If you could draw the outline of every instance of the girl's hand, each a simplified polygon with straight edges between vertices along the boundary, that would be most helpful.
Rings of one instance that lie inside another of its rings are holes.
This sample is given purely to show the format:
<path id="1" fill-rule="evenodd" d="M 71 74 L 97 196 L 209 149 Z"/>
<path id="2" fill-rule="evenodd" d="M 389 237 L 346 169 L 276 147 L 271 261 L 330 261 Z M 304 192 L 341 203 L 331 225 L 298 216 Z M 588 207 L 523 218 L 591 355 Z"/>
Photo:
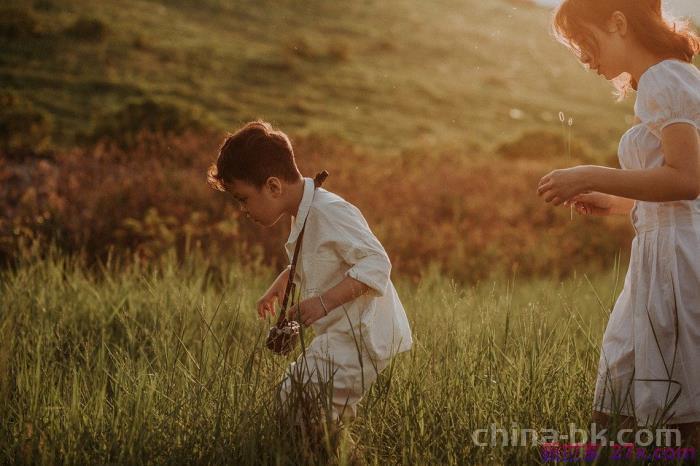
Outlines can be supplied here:
<path id="1" fill-rule="evenodd" d="M 294 320 L 307 327 L 319 319 L 325 316 L 326 313 L 320 301 L 318 295 L 307 299 L 291 307 L 287 312 L 287 319 Z"/>
<path id="2" fill-rule="evenodd" d="M 569 201 L 575 196 L 588 191 L 589 166 L 578 166 L 572 168 L 555 170 L 544 176 L 540 181 L 538 187 L 538 195 L 544 198 L 545 202 L 551 202 L 553 205 L 558 206 L 567 201 Z"/>
<path id="3" fill-rule="evenodd" d="M 586 193 L 575 196 L 565 204 L 569 205 L 573 205 L 576 211 L 581 215 L 604 216 L 610 216 L 613 212 L 614 199 L 611 195 L 595 192 L 590 193 Z"/>

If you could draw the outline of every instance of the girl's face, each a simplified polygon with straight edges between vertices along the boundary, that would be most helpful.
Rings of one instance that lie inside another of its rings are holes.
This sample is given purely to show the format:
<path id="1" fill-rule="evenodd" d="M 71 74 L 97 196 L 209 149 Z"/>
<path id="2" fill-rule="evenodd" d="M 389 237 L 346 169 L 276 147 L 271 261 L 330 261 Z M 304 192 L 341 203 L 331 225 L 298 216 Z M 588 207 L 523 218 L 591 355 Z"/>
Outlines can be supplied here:
<path id="1" fill-rule="evenodd" d="M 580 45 L 581 51 L 581 61 L 591 69 L 608 80 L 612 80 L 626 71 L 626 43 L 624 31 L 626 31 L 626 23 L 624 19 L 625 24 L 620 24 L 619 19 L 613 16 L 603 29 L 595 25 L 587 25 L 590 36 L 589 40 Z"/>

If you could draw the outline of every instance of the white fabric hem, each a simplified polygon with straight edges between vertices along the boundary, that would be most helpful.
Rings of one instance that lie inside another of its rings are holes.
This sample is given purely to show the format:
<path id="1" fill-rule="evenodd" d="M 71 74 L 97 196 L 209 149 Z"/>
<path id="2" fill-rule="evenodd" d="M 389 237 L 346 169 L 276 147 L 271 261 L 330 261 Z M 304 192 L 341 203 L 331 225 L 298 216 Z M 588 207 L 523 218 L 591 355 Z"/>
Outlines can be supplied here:
<path id="1" fill-rule="evenodd" d="M 659 130 L 660 131 L 661 131 L 667 127 L 672 125 L 675 124 L 681 124 L 679 123 L 689 124 L 696 127 L 698 129 L 700 129 L 700 125 L 695 121 L 691 119 L 687 118 L 672 118 L 660 125 Z"/>

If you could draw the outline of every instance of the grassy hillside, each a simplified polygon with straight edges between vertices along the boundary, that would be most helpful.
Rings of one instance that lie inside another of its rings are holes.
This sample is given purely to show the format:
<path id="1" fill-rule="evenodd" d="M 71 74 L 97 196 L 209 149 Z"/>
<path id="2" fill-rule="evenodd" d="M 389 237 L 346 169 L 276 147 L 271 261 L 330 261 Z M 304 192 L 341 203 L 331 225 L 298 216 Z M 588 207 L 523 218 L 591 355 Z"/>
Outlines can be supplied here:
<path id="1" fill-rule="evenodd" d="M 609 85 L 583 71 L 570 54 L 548 36 L 548 11 L 514 0 L 440 0 L 432 2 L 409 0 L 350 2 L 265 0 L 228 2 L 221 0 L 105 0 L 90 2 L 83 0 L 10 0 L 5 7 L 16 9 L 3 19 L 0 52 L 0 88 L 13 91 L 54 118 L 53 137 L 59 144 L 72 145 L 76 134 L 88 131 L 96 118 L 123 105 L 130 98 L 156 97 L 201 109 L 223 128 L 233 128 L 241 122 L 256 117 L 270 119 L 292 133 L 329 135 L 384 151 L 418 147 L 466 148 L 476 146 L 487 150 L 532 128 L 560 131 L 559 111 L 574 117 L 573 137 L 609 156 L 630 112 L 630 103 L 614 104 Z M 25 15 L 28 19 L 18 27 L 12 25 Z"/>

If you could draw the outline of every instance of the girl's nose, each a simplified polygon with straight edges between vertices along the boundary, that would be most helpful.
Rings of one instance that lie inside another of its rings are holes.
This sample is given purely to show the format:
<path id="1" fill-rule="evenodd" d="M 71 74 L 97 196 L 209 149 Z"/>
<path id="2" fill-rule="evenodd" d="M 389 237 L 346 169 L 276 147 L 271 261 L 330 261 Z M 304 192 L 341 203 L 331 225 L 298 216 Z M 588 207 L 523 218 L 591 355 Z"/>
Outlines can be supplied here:
<path id="1" fill-rule="evenodd" d="M 590 70 L 593 66 L 593 57 L 589 54 L 585 52 L 584 52 L 581 58 L 581 62 Z"/>

